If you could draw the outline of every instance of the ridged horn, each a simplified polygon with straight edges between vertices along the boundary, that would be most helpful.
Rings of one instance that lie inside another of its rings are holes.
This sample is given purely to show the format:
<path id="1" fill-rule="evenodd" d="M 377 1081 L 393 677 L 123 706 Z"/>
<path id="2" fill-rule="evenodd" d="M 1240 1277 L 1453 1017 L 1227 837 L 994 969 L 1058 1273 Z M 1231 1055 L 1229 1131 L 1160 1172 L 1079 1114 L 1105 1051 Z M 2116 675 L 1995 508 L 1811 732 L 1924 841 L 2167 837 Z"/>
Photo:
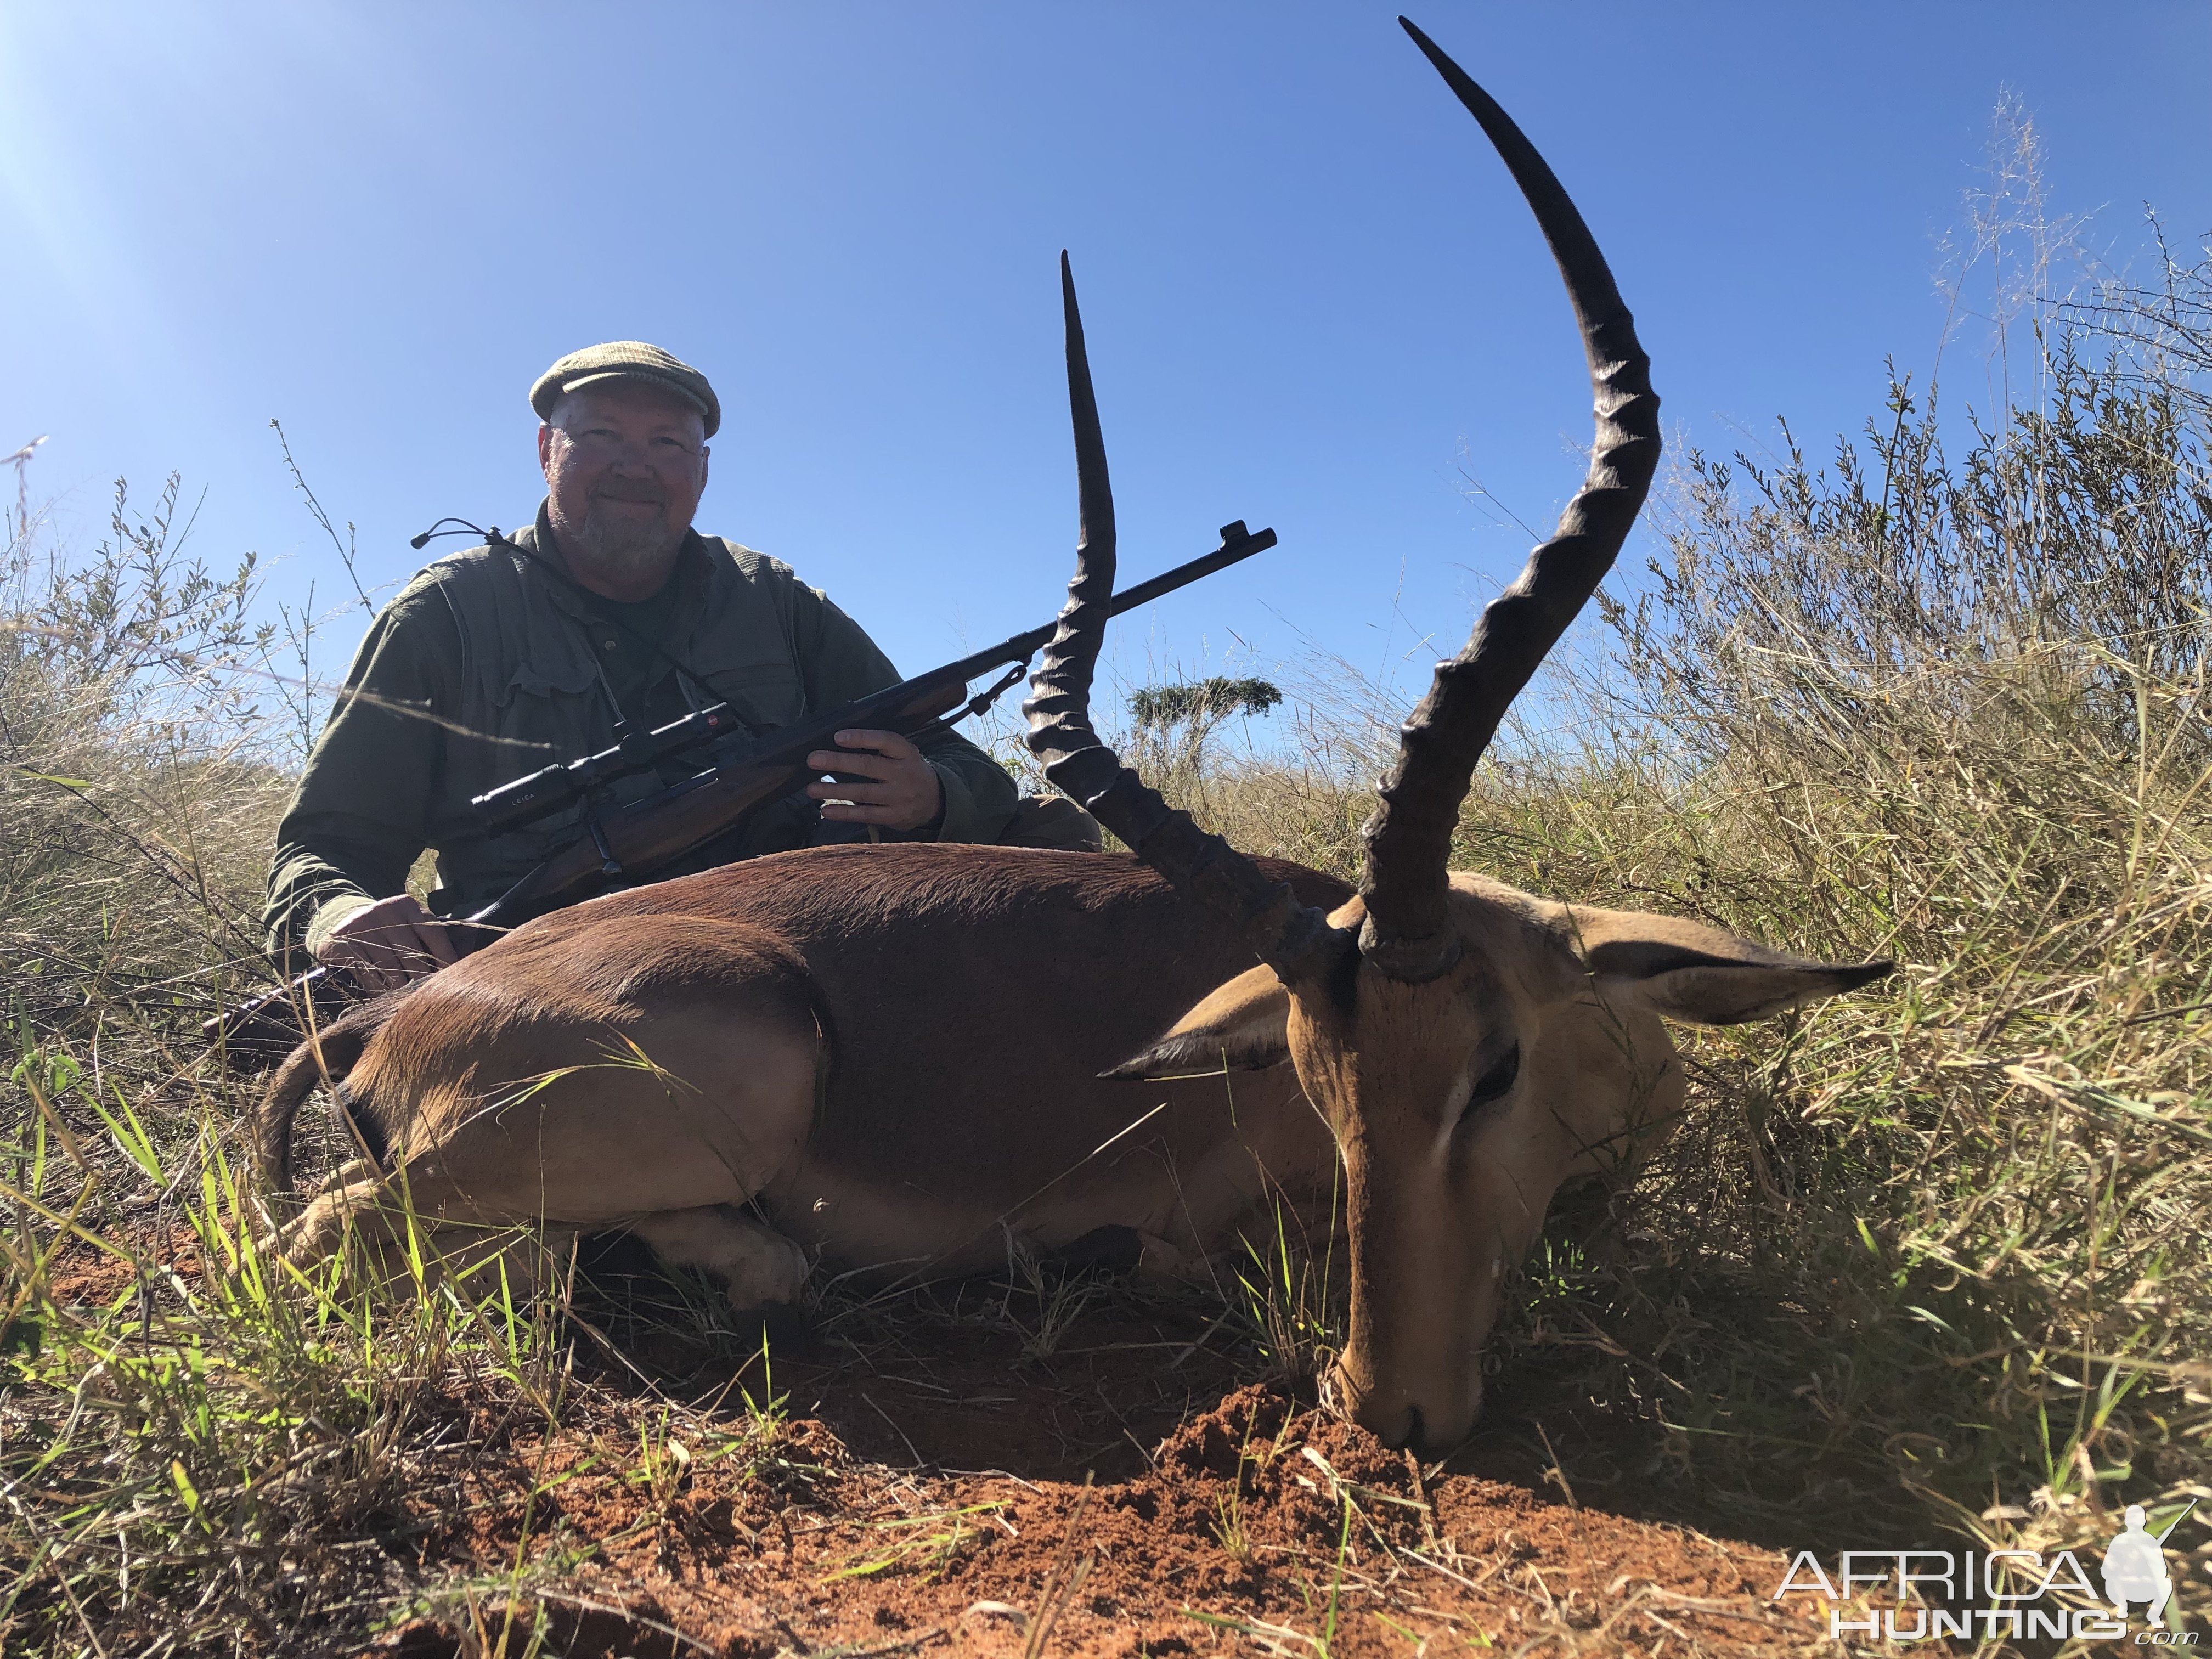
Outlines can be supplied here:
<path id="1" fill-rule="evenodd" d="M 1065 251 L 1061 261 L 1067 373 L 1079 489 L 1077 565 L 1055 635 L 1044 651 L 1022 709 L 1030 724 L 1026 740 L 1055 787 L 1080 802 L 1144 860 L 1236 926 L 1257 956 L 1289 981 L 1314 977 L 1347 941 L 1338 939 L 1320 912 L 1298 903 L 1287 884 L 1270 881 L 1250 860 L 1164 801 L 1099 738 L 1091 722 L 1089 698 L 1115 576 L 1115 536 L 1110 482 L 1072 272 Z"/>
<path id="2" fill-rule="evenodd" d="M 1359 944 L 1367 961 L 1399 980 L 1423 981 L 1447 969 L 1459 947 L 1447 920 L 1448 866 L 1452 833 L 1474 770 L 1511 703 L 1607 573 L 1625 541 L 1656 471 L 1662 441 L 1648 362 L 1606 262 L 1579 213 L 1547 163 L 1498 105 L 1408 19 L 1398 21 L 1482 127 L 1530 205 L 1561 272 L 1583 340 L 1595 393 L 1595 434 L 1586 479 L 1563 512 L 1554 536 L 1534 550 L 1517 581 L 1487 606 L 1458 656 L 1437 665 L 1430 691 L 1403 726 L 1397 761 L 1377 788 L 1381 802 L 1363 830 L 1366 854 L 1361 891 L 1368 910 Z"/>

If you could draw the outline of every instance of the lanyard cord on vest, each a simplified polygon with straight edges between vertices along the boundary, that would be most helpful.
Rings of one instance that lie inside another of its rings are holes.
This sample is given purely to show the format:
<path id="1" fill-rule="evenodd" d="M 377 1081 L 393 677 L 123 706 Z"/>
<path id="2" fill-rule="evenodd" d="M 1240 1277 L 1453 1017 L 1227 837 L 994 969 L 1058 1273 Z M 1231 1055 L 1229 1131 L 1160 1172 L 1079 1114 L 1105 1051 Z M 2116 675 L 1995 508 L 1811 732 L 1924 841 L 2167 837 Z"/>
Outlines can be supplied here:
<path id="1" fill-rule="evenodd" d="M 419 551 L 436 538 L 466 533 L 481 537 L 486 544 L 521 555 L 589 606 L 589 592 L 567 572 L 544 556 L 506 537 L 496 526 L 485 530 L 457 517 L 447 517 L 410 540 L 410 546 Z M 728 705 L 703 678 L 659 641 L 647 638 L 617 618 L 594 611 L 594 619 L 625 635 L 669 665 L 685 683 L 686 699 L 696 711 L 702 706 Z M 605 669 L 592 653 L 600 688 L 613 706 L 617 724 L 625 724 L 624 715 L 606 678 Z M 732 707 L 730 714 L 754 738 L 761 736 L 764 729 L 755 725 Z M 460 527 L 450 530 L 440 528 L 448 523 Z M 702 693 L 706 704 L 696 700 Z"/>

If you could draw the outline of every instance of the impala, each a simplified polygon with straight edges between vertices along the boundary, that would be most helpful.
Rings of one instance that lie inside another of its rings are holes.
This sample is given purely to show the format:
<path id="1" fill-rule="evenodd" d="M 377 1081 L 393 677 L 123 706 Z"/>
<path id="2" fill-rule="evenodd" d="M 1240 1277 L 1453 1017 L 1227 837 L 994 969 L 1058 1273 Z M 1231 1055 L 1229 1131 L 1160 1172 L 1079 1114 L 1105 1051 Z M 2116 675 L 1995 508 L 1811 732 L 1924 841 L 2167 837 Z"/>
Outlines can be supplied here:
<path id="1" fill-rule="evenodd" d="M 1510 702 L 1611 566 L 1648 489 L 1661 441 L 1646 361 L 1600 252 L 1547 165 L 1498 106 L 1409 22 L 1405 27 L 1501 153 L 1551 244 L 1582 331 L 1596 395 L 1596 438 L 1586 480 L 1519 580 L 1493 603 L 1411 718 L 1366 830 L 1361 883 L 1242 854 L 1169 808 L 1095 736 L 1086 706 L 1115 570 L 1111 492 L 1072 280 L 1062 274 L 1081 507 L 1077 575 L 1024 711 L 1048 775 L 1134 848 L 1134 857 L 959 846 L 842 847 L 783 854 L 605 897 L 553 915 L 327 1029 L 287 1059 L 258 1109 L 258 1146 L 277 1187 L 289 1187 L 292 1120 L 317 1082 L 332 1078 L 364 1148 L 281 1233 L 295 1261 L 325 1259 L 356 1232 L 374 1246 L 414 1225 L 457 1252 L 523 1224 L 553 1237 L 626 1228 L 667 1259 L 718 1276 L 739 1309 L 793 1304 L 815 1265 L 893 1278 L 969 1273 L 1003 1260 L 1010 1239 L 1044 1253 L 1120 1240 L 1155 1271 L 1195 1273 L 1262 1201 L 1344 1196 L 1351 1276 L 1348 1334 L 1334 1380 L 1350 1413 L 1390 1443 L 1438 1453 L 1464 1438 L 1480 1406 L 1480 1352 L 1507 1269 L 1528 1247 L 1563 1181 L 1632 1166 L 1680 1112 L 1685 1083 L 1662 1021 L 1733 1024 L 1868 983 L 1889 965 L 1823 966 L 1692 922 L 1551 902 L 1446 865 L 1470 775 Z"/>

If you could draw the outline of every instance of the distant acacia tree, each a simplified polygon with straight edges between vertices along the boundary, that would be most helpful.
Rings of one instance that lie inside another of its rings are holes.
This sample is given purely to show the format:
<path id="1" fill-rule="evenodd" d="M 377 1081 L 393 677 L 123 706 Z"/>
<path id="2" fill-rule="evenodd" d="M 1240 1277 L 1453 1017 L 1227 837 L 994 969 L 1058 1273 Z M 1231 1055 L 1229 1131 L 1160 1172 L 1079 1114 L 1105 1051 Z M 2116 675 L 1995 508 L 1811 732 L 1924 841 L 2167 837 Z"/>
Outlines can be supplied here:
<path id="1" fill-rule="evenodd" d="M 1202 812 L 1204 798 L 1215 779 L 1215 767 L 1207 751 L 1210 739 L 1224 721 L 1237 713 L 1265 714 L 1285 700 L 1278 686 L 1262 678 L 1215 677 L 1195 682 L 1154 686 L 1136 690 L 1128 699 L 1134 727 L 1123 756 L 1178 804 Z"/>
<path id="2" fill-rule="evenodd" d="M 1280 689 L 1267 680 L 1251 678 L 1232 678 L 1216 677 L 1196 682 L 1139 689 L 1129 699 L 1132 714 L 1139 727 L 1158 732 L 1184 723 L 1208 728 L 1237 713 L 1265 714 L 1284 700 Z"/>

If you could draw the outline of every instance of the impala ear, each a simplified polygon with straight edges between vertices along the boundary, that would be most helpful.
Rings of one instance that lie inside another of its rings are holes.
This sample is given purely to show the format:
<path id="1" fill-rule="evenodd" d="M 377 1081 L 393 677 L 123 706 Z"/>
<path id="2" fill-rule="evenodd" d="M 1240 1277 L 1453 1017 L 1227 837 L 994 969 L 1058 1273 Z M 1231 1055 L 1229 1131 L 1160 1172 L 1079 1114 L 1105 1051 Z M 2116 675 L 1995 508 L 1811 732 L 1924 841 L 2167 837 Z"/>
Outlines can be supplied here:
<path id="1" fill-rule="evenodd" d="M 1612 981 L 1654 1013 L 1684 1023 L 1716 1026 L 1741 1024 L 1859 988 L 1892 972 L 1894 963 L 1880 960 L 1855 965 L 1826 964 L 1784 954 L 1715 928 L 1653 915 L 1577 910 L 1573 915 L 1584 958 L 1592 974 Z"/>
<path id="2" fill-rule="evenodd" d="M 1218 1074 L 1226 1070 L 1259 1070 L 1289 1060 L 1287 1030 L 1289 994 L 1272 967 L 1260 966 L 1244 973 L 1209 994 L 1155 1043 L 1138 1055 L 1099 1074 L 1107 1079 L 1133 1079 Z"/>

